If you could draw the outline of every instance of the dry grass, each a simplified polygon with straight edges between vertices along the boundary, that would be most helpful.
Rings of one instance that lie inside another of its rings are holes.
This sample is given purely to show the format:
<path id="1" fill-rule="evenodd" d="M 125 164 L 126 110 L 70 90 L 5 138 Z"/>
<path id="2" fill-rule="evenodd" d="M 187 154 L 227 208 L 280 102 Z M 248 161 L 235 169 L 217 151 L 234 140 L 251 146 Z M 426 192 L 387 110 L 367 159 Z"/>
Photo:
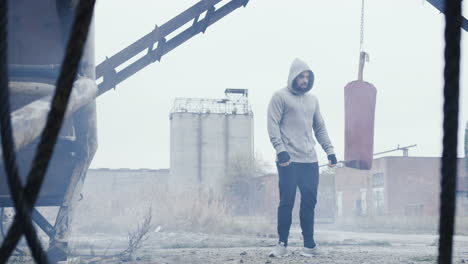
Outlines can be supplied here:
<path id="1" fill-rule="evenodd" d="M 152 197 L 153 205 L 157 212 L 155 217 L 156 223 L 166 229 L 174 231 L 181 230 L 195 232 L 219 232 L 230 220 L 228 213 L 228 206 L 221 197 L 210 196 L 206 193 L 195 190 L 190 190 L 177 193 L 171 193 L 160 189 L 154 191 Z"/>
<path id="2" fill-rule="evenodd" d="M 103 195 L 94 193 L 86 195 L 77 208 L 73 224 L 74 232 L 91 233 L 127 233 L 130 227 L 133 227 L 144 218 L 145 210 L 149 207 L 153 208 L 152 220 L 155 227 L 160 226 L 162 231 L 179 232 L 177 231 L 192 232 L 236 234 L 256 234 L 260 232 L 271 232 L 260 218 L 243 218 L 230 215 L 230 207 L 226 200 L 219 196 L 210 195 L 195 189 L 178 192 L 170 192 L 165 185 L 151 184 L 146 184 L 138 190 L 130 190 L 126 193 L 112 194 L 106 194 L 107 199 L 102 199 Z"/>

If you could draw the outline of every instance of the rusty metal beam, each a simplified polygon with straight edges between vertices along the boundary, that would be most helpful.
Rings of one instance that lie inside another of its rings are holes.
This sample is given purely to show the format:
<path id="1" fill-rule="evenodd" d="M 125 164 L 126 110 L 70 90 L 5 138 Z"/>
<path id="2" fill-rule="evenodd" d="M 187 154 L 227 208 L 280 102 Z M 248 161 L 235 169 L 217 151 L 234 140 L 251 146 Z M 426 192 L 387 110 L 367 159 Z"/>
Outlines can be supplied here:
<path id="1" fill-rule="evenodd" d="M 206 0 L 198 3 L 167 22 L 160 27 L 156 27 L 154 30 L 108 59 L 96 66 L 96 79 L 102 77 L 108 69 L 115 68 L 147 48 L 151 45 L 178 29 L 197 16 L 208 10 L 208 8 L 222 1 L 223 0 Z"/>
<path id="2" fill-rule="evenodd" d="M 54 236 L 55 232 L 53 227 L 41 213 L 35 208 L 33 208 L 32 214 L 32 218 L 35 223 L 51 238 Z"/>
<path id="3" fill-rule="evenodd" d="M 98 144 L 97 141 L 97 130 L 96 107 L 96 102 L 93 102 L 84 107 L 73 116 L 75 123 L 77 140 L 76 141 L 77 145 L 82 146 L 82 150 L 78 151 L 79 159 L 73 171 L 68 185 L 63 198 L 63 202 L 58 212 L 54 227 L 55 234 L 51 238 L 50 245 L 52 245 L 68 241 L 71 233 L 70 227 L 71 225 L 73 212 L 79 199 L 88 169 L 96 152 Z"/>
<path id="4" fill-rule="evenodd" d="M 197 34 L 204 32 L 207 28 L 235 10 L 247 4 L 249 0 L 232 0 L 216 10 L 214 6 L 222 0 L 204 0 L 196 4 L 160 27 L 157 28 L 136 42 L 100 64 L 96 68 L 96 80 L 103 76 L 103 81 L 98 84 L 99 90 L 99 96 L 117 85 L 148 65 L 160 60 L 162 56 L 168 53 Z M 148 49 L 148 53 L 144 56 L 118 72 L 117 73 L 116 68 L 146 49 Z M 165 39 L 168 35 L 193 20 L 192 26 L 168 40 Z M 201 20 L 198 18 L 206 11 L 206 16 Z M 153 49 L 154 43 L 158 43 L 157 48 Z"/>

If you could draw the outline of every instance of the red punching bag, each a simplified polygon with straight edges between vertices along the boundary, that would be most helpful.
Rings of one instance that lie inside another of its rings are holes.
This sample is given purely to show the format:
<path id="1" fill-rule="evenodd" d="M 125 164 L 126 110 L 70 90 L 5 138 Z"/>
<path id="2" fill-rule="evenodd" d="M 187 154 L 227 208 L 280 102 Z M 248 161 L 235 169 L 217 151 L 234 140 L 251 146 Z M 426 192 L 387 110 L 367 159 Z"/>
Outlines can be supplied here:
<path id="1" fill-rule="evenodd" d="M 351 82 L 344 87 L 345 108 L 345 165 L 352 168 L 364 170 L 369 170 L 372 168 L 373 154 L 374 126 L 376 99 L 377 89 L 370 83 L 359 80 Z"/>
<path id="2" fill-rule="evenodd" d="M 368 61 L 368 54 L 363 51 L 364 35 L 364 0 L 362 0 L 361 19 L 360 54 L 358 74 L 358 80 L 349 83 L 344 87 L 345 110 L 345 166 L 362 170 L 369 170 L 372 168 L 373 156 L 374 134 L 374 126 L 376 99 L 377 90 L 373 85 L 367 82 L 363 81 L 363 72 L 365 61 Z"/>

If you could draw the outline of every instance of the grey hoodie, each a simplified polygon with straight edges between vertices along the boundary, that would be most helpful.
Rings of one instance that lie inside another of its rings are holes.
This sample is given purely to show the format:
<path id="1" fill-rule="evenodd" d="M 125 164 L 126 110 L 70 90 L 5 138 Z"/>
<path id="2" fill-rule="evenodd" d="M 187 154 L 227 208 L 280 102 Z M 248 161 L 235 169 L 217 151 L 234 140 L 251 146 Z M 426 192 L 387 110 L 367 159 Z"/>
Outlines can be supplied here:
<path id="1" fill-rule="evenodd" d="M 316 143 L 313 137 L 313 131 L 319 143 L 327 155 L 334 154 L 334 150 L 328 135 L 323 118 L 320 113 L 318 100 L 315 96 L 308 93 L 312 88 L 314 80 L 314 75 L 306 63 L 296 58 L 291 65 L 287 86 L 286 87 L 274 93 L 268 107 L 268 131 L 271 143 L 275 149 L 277 154 L 283 151 L 287 151 L 291 158 L 291 162 L 306 163 L 317 162 L 317 156 L 314 147 Z M 293 80 L 304 71 L 310 71 L 309 87 L 305 91 L 300 91 L 293 88 Z"/>

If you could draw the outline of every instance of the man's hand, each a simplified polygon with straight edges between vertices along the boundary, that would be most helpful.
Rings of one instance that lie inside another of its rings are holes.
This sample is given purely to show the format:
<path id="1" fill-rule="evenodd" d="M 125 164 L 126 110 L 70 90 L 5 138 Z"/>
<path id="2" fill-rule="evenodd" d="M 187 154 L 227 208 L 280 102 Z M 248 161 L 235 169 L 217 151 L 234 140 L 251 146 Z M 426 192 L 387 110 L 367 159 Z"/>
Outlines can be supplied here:
<path id="1" fill-rule="evenodd" d="M 288 152 L 287 151 L 283 151 L 277 154 L 277 158 L 279 166 L 285 167 L 290 165 L 290 157 Z"/>
<path id="2" fill-rule="evenodd" d="M 328 159 L 329 161 L 328 166 L 331 168 L 336 166 L 337 165 L 337 161 L 336 156 L 335 154 L 330 154 L 332 155 L 328 155 Z"/>

